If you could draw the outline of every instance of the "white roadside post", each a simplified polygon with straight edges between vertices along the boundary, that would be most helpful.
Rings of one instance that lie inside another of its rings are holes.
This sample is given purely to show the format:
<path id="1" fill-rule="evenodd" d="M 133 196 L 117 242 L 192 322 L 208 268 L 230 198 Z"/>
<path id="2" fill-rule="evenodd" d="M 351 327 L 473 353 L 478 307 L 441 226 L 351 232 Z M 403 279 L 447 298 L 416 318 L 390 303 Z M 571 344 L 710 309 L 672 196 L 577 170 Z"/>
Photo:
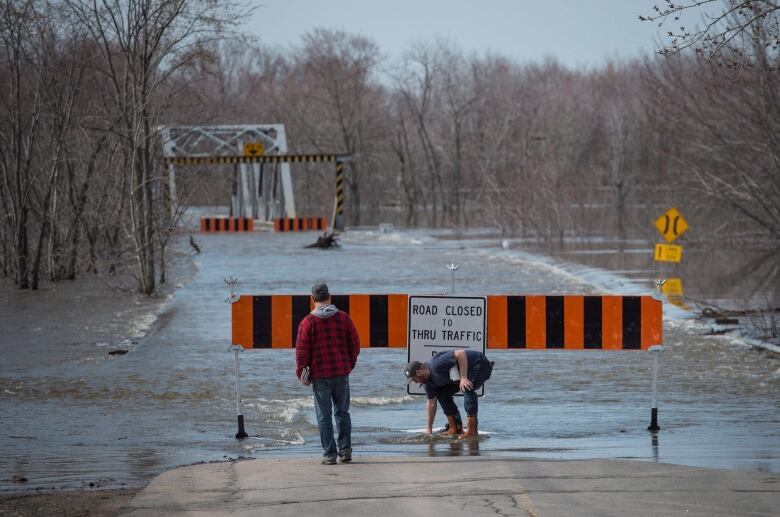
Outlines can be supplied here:
<path id="1" fill-rule="evenodd" d="M 446 267 L 451 270 L 451 289 L 450 293 L 447 294 L 451 295 L 455 295 L 455 273 L 461 266 L 460 264 L 456 264 L 452 263 Z"/>
<path id="2" fill-rule="evenodd" d="M 656 432 L 660 430 L 658 423 L 657 406 L 657 393 L 658 375 L 659 357 L 664 348 L 662 345 L 654 345 L 648 349 L 653 359 L 653 373 L 652 390 L 651 413 L 651 422 L 647 430 L 652 432 Z"/>
<path id="3" fill-rule="evenodd" d="M 228 351 L 234 351 L 235 369 L 236 412 L 237 416 L 238 430 L 234 437 L 237 439 L 243 439 L 248 437 L 244 425 L 244 417 L 241 410 L 240 379 L 239 356 L 239 352 L 243 351 L 243 347 L 236 345 L 231 345 Z M 234 293 L 234 287 L 238 284 L 238 279 L 234 277 L 230 277 L 223 280 L 229 286 L 230 292 L 229 296 L 225 300 L 225 302 L 232 305 L 238 301 L 240 297 Z"/>
<path id="4" fill-rule="evenodd" d="M 658 377 L 659 357 L 664 348 L 662 345 L 655 345 L 648 348 L 653 360 L 653 374 L 652 389 L 651 412 L 651 422 L 647 429 L 654 433 L 660 430 L 658 423 L 657 412 L 657 389 Z M 655 289 L 652 294 L 652 298 L 663 303 L 665 299 L 663 292 L 663 287 L 667 281 L 662 278 L 658 278 L 655 283 Z"/>

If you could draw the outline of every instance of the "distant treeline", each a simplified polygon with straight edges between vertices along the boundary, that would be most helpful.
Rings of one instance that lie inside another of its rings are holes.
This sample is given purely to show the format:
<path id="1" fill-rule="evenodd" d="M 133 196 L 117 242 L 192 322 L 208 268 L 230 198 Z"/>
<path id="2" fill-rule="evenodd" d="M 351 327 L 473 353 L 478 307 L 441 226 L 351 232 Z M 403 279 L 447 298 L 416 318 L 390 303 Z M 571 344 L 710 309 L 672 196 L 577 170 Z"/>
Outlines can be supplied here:
<path id="1" fill-rule="evenodd" d="M 96 4 L 88 0 L 4 1 L 0 12 L 0 106 L 0 275 L 12 277 L 19 288 L 36 287 L 41 277 L 54 281 L 74 278 L 81 273 L 109 273 L 132 265 L 141 292 L 152 293 L 165 278 L 166 248 L 185 202 L 228 205 L 231 190 L 232 168 L 191 168 L 177 173 L 180 207 L 170 208 L 158 131 L 159 125 L 285 123 L 291 153 L 352 153 L 347 169 L 347 223 L 355 226 L 388 222 L 411 227 L 494 227 L 502 234 L 557 239 L 567 236 L 656 239 L 652 221 L 672 205 L 680 209 L 692 227 L 685 239 L 747 239 L 780 243 L 780 95 L 776 33 L 761 31 L 778 13 L 753 22 L 750 53 L 740 62 L 708 58 L 693 51 L 611 63 L 595 69 L 570 70 L 551 60 L 520 64 L 500 55 L 467 55 L 449 40 L 413 44 L 401 59 L 387 59 L 372 40 L 338 31 L 314 30 L 295 47 L 284 49 L 242 38 L 235 28 L 244 13 L 232 3 L 195 0 L 128 0 Z M 329 215 L 334 197 L 334 173 L 330 165 L 293 164 L 297 210 L 303 215 Z"/>

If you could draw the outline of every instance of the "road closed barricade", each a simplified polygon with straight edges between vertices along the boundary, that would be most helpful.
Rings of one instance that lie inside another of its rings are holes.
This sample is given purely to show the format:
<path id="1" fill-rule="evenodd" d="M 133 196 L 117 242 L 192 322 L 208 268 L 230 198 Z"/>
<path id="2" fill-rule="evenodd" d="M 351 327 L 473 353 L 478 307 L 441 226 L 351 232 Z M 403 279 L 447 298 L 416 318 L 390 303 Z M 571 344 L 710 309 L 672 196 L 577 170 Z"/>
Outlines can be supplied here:
<path id="1" fill-rule="evenodd" d="M 407 359 L 422 360 L 439 351 L 456 348 L 522 350 L 649 350 L 653 358 L 653 390 L 649 431 L 659 431 L 657 403 L 658 353 L 662 348 L 662 302 L 651 296 L 511 295 L 491 295 L 483 297 L 453 297 L 398 294 L 332 294 L 332 304 L 351 315 L 363 348 L 407 348 Z M 299 324 L 314 307 L 309 295 L 234 295 L 233 289 L 236 279 L 230 278 L 231 294 L 227 300 L 232 306 L 232 350 L 235 354 L 238 431 L 235 438 L 246 438 L 240 403 L 238 350 L 249 349 L 294 348 Z M 421 387 L 407 386 L 407 393 L 422 394 Z"/>
<path id="2" fill-rule="evenodd" d="M 232 306 L 232 343 L 248 349 L 259 348 L 294 348 L 299 323 L 314 308 L 309 295 L 242 295 Z M 351 315 L 363 348 L 404 348 L 407 343 L 407 306 L 408 294 L 350 294 L 349 295 L 332 295 L 332 304 Z"/>
<path id="3" fill-rule="evenodd" d="M 488 349 L 644 350 L 662 343 L 662 303 L 650 296 L 510 295 L 490 295 L 486 297 L 486 343 Z M 313 308 L 309 295 L 241 295 L 232 306 L 232 343 L 247 349 L 294 348 L 299 323 Z M 364 348 L 405 348 L 408 344 L 409 295 L 405 294 L 348 294 L 332 296 L 332 304 L 351 315 Z"/>
<path id="4" fill-rule="evenodd" d="M 200 220 L 200 231 L 204 233 L 226 232 L 230 233 L 241 232 L 252 232 L 254 229 L 254 220 L 249 218 L 215 217 L 202 217 Z"/>
<path id="5" fill-rule="evenodd" d="M 278 218 L 274 219 L 274 230 L 278 232 L 315 231 L 322 231 L 328 229 L 328 221 L 322 217 L 310 217 L 306 218 Z"/>

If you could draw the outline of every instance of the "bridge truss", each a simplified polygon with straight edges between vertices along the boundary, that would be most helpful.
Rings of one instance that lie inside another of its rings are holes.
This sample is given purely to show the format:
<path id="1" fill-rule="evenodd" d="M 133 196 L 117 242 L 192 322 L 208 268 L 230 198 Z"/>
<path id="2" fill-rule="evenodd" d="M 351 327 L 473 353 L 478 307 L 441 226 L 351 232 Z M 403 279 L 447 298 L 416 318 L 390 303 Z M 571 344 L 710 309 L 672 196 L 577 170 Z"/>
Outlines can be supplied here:
<path id="1" fill-rule="evenodd" d="M 167 126 L 160 127 L 163 141 L 163 156 L 167 169 L 172 210 L 174 214 L 178 207 L 176 188 L 176 165 L 223 164 L 232 166 L 233 181 L 229 216 L 266 221 L 281 217 L 297 218 L 289 162 L 265 160 L 245 161 L 208 161 L 215 158 L 263 156 L 269 158 L 275 155 L 288 153 L 285 129 L 283 124 L 266 125 Z M 192 158 L 203 158 L 196 163 Z M 185 156 L 191 161 L 181 161 Z"/>

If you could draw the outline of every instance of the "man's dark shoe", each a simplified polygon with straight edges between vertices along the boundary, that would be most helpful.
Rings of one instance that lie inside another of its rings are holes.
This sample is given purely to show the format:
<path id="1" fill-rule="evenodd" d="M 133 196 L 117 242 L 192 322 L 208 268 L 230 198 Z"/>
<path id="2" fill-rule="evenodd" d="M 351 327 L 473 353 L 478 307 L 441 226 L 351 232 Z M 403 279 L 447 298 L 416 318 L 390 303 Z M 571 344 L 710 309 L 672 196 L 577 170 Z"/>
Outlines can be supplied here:
<path id="1" fill-rule="evenodd" d="M 352 451 L 350 448 L 346 448 L 339 452 L 339 456 L 338 459 L 340 463 L 348 463 L 352 461 Z"/>
<path id="2" fill-rule="evenodd" d="M 324 465 L 334 465 L 338 462 L 337 461 L 336 457 L 327 457 L 322 459 L 321 464 Z"/>

